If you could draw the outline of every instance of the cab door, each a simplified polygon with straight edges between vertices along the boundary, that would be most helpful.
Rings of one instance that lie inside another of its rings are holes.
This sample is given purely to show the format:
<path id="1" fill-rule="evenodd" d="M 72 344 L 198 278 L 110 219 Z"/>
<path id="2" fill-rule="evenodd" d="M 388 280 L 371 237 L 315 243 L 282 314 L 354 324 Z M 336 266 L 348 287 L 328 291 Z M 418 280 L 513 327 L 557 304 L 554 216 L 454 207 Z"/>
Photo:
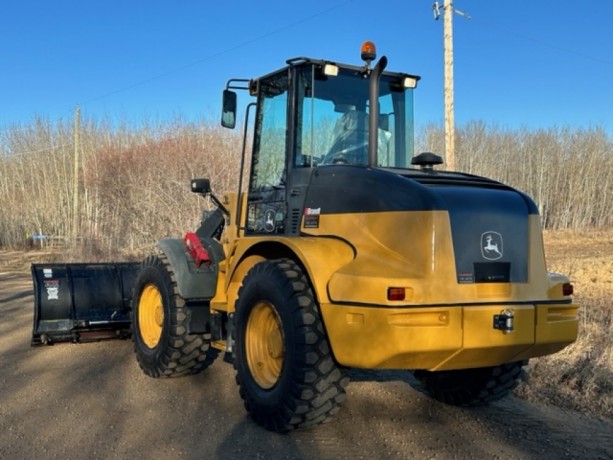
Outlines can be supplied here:
<path id="1" fill-rule="evenodd" d="M 272 234 L 285 233 L 287 213 L 287 199 L 286 195 L 287 173 L 286 164 L 288 139 L 287 119 L 288 111 L 289 76 L 287 69 L 258 81 L 258 107 L 254 129 L 255 133 L 248 196 L 246 234 Z"/>

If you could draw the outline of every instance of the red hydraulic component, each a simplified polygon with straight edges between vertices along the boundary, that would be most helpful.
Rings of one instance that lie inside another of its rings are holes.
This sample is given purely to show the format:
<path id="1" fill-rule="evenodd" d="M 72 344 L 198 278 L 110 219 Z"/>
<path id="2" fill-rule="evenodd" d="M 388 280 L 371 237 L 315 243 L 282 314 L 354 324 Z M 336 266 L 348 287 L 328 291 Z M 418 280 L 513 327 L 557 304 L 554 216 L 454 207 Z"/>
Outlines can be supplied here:
<path id="1" fill-rule="evenodd" d="M 204 263 L 207 267 L 211 265 L 211 260 L 209 254 L 205 248 L 203 247 L 199 237 L 195 233 L 191 232 L 185 235 L 183 239 L 188 251 L 190 255 L 198 268 Z"/>

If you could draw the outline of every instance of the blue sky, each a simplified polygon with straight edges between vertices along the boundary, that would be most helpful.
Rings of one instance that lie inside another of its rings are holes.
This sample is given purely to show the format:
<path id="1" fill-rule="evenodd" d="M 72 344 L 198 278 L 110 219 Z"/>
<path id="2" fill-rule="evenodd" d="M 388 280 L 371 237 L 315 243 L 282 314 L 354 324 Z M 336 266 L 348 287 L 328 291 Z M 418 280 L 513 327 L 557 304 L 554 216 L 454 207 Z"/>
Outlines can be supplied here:
<path id="1" fill-rule="evenodd" d="M 433 20 L 431 0 L 316 0 L 304 2 L 269 0 L 265 2 L 184 0 L 24 0 L 6 1 L 0 7 L 0 130 L 31 123 L 36 115 L 52 121 L 71 120 L 76 104 L 88 118 L 134 123 L 146 121 L 218 119 L 222 88 L 229 77 L 253 78 L 284 66 L 286 58 L 304 56 L 360 64 L 359 47 L 365 39 L 375 41 L 379 54 L 388 56 L 388 69 L 422 75 L 415 99 L 416 123 L 443 123 L 443 20 Z M 610 36 L 613 1 L 528 0 L 498 1 L 455 0 L 454 7 L 470 14 L 472 19 L 454 16 L 455 86 L 456 125 L 479 119 L 503 128 L 567 126 L 575 128 L 601 127 L 613 134 L 613 40 Z"/>

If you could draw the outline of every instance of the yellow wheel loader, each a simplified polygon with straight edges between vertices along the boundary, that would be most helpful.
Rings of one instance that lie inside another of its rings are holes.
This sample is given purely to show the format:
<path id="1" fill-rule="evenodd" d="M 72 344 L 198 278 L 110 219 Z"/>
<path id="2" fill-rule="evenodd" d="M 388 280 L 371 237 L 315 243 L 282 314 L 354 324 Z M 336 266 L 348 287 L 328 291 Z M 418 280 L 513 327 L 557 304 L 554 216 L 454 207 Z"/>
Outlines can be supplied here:
<path id="1" fill-rule="evenodd" d="M 240 395 L 253 421 L 270 430 L 285 432 L 326 422 L 337 413 L 345 397 L 349 368 L 411 370 L 432 397 L 453 405 L 480 405 L 503 397 L 515 387 L 522 367 L 531 358 L 558 352 L 576 339 L 578 306 L 572 302 L 572 286 L 566 276 L 547 272 L 538 209 L 532 199 L 516 189 L 483 177 L 438 169 L 443 159 L 432 153 L 413 154 L 413 93 L 420 77 L 385 70 L 387 58 L 376 61 L 374 46 L 367 41 L 361 52 L 365 64 L 356 66 L 308 58 L 290 59 L 282 69 L 253 80 L 231 79 L 223 93 L 222 126 L 234 128 L 237 116 L 237 90 L 244 90 L 255 99 L 245 109 L 245 138 L 238 190 L 217 198 L 207 178 L 191 180 L 192 191 L 212 199 L 217 209 L 205 213 L 200 228 L 182 238 L 159 240 L 156 253 L 139 264 L 34 264 L 35 312 L 33 344 L 90 340 L 131 334 L 140 368 L 151 377 L 174 377 L 201 372 L 221 353 L 235 366 Z"/>

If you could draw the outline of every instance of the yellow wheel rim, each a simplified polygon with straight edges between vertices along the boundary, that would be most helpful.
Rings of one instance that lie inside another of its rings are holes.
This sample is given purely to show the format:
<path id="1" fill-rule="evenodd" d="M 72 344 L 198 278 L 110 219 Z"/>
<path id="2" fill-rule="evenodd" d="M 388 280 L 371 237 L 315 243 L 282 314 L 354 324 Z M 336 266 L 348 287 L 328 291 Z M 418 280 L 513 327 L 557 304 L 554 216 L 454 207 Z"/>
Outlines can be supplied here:
<path id="1" fill-rule="evenodd" d="M 275 385 L 280 376 L 285 352 L 281 320 L 271 304 L 264 302 L 259 302 L 252 310 L 247 323 L 245 334 L 245 343 L 247 363 L 252 376 L 258 385 L 264 389 L 270 389 Z"/>
<path id="2" fill-rule="evenodd" d="M 138 323 L 140 334 L 147 347 L 152 348 L 157 346 L 161 338 L 164 315 L 163 303 L 161 294 L 157 287 L 152 284 L 147 284 L 142 291 L 138 306 Z"/>

